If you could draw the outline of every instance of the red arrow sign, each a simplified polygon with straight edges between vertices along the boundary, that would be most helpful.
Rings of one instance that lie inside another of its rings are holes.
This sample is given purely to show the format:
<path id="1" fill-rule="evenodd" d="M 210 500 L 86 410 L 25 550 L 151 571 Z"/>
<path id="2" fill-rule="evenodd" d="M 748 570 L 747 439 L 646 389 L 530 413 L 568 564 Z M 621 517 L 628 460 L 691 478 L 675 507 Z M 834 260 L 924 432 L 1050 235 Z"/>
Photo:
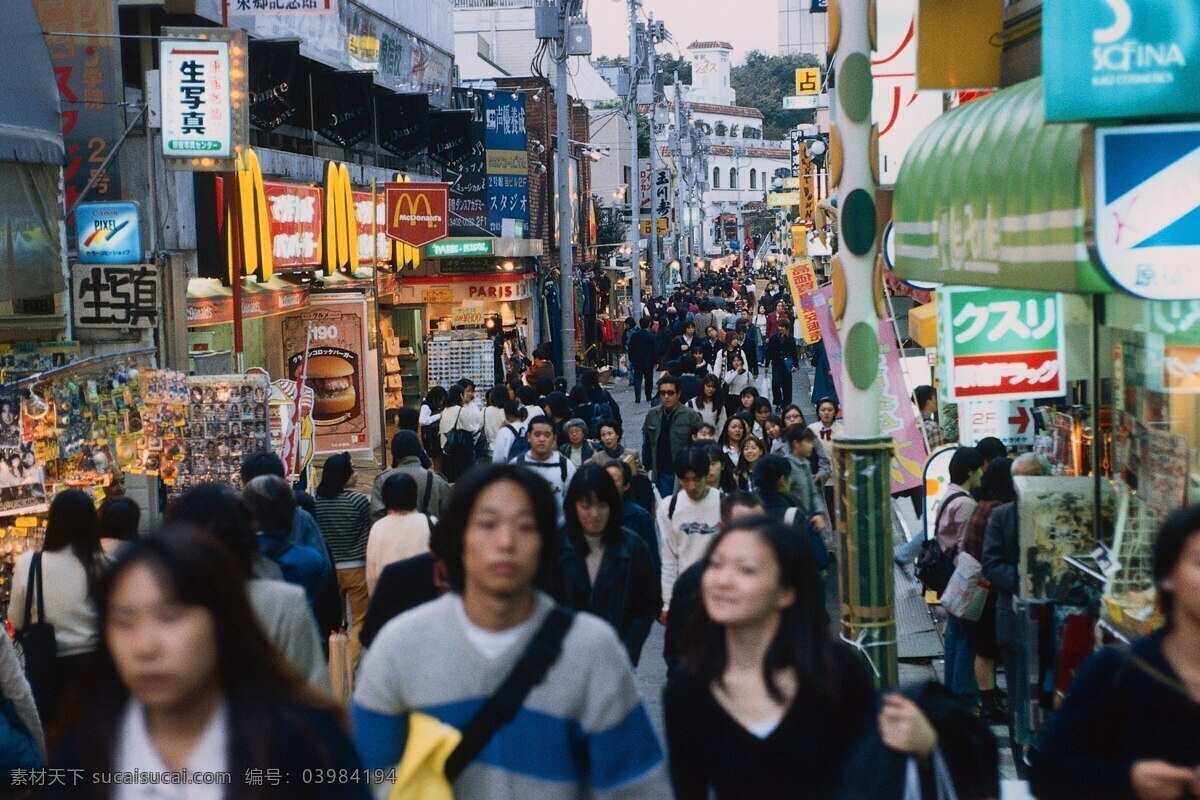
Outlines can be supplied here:
<path id="1" fill-rule="evenodd" d="M 1025 406 L 1018 406 L 1016 416 L 1007 418 L 1010 425 L 1018 425 L 1017 435 L 1024 434 L 1029 425 L 1031 418 L 1030 414 Z"/>

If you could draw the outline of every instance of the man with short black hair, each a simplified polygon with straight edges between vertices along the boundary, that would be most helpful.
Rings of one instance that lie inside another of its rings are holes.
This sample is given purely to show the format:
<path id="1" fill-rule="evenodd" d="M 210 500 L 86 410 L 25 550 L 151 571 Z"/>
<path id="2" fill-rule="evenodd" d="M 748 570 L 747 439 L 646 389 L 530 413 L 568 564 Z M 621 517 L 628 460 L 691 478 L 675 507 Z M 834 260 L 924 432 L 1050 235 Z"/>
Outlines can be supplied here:
<path id="1" fill-rule="evenodd" d="M 656 570 L 661 570 L 661 558 L 659 542 L 656 534 L 654 520 L 649 511 L 635 501 L 631 493 L 632 468 L 627 462 L 619 460 L 609 461 L 605 466 L 621 494 L 623 499 L 622 525 L 634 533 L 647 544 Z"/>
<path id="2" fill-rule="evenodd" d="M 530 445 L 529 451 L 512 459 L 510 463 L 516 463 L 530 468 L 550 485 L 556 503 L 559 525 L 566 523 L 563 502 L 567 488 L 576 471 L 575 465 L 556 448 L 557 440 L 555 422 L 550 416 L 538 415 L 529 420 L 526 430 L 526 437 Z"/>
<path id="3" fill-rule="evenodd" d="M 689 445 L 692 427 L 703 421 L 700 413 L 682 405 L 680 378 L 668 374 L 658 381 L 660 405 L 650 409 L 643 424 L 643 463 L 654 478 L 661 497 L 668 497 L 674 489 L 675 474 L 672 466 L 676 455 Z"/>
<path id="4" fill-rule="evenodd" d="M 653 371 L 658 359 L 657 339 L 651 331 L 652 321 L 651 316 L 643 316 L 637 329 L 631 334 L 628 349 L 630 365 L 634 378 L 635 402 L 640 404 L 643 386 L 648 403 L 652 399 Z"/>
<path id="5" fill-rule="evenodd" d="M 294 509 L 289 539 L 294 544 L 314 548 L 323 558 L 322 585 L 333 576 L 333 562 L 324 537 L 316 520 L 311 514 L 297 505 Z M 259 476 L 270 475 L 283 479 L 285 475 L 285 466 L 281 458 L 275 453 L 265 450 L 248 454 L 243 460 L 240 469 L 240 476 L 243 487 Z"/>
<path id="6" fill-rule="evenodd" d="M 688 447 L 679 452 L 674 461 L 674 470 L 681 488 L 673 495 L 667 495 L 658 505 L 656 513 L 656 525 L 660 542 L 663 610 L 660 622 L 666 623 L 674 585 L 680 574 L 703 557 L 719 527 L 721 519 L 720 492 L 708 486 L 710 459 L 702 447 Z"/>

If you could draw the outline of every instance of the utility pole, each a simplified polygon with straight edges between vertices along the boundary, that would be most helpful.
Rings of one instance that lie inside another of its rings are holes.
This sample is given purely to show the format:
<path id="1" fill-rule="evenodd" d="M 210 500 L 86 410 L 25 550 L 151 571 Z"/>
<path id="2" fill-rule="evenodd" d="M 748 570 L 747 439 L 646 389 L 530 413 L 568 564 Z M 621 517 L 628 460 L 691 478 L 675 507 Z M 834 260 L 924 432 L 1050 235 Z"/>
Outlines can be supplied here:
<path id="1" fill-rule="evenodd" d="M 641 286 L 640 218 L 641 196 L 638 132 L 637 89 L 641 61 L 639 27 L 637 20 L 638 0 L 628 0 L 629 10 L 629 42 L 627 107 L 631 154 L 630 186 L 627 194 L 630 203 L 631 221 L 629 237 L 631 272 L 632 313 L 635 321 L 640 322 L 642 309 Z"/>
<path id="2" fill-rule="evenodd" d="M 694 267 L 691 257 L 690 248 L 686 244 L 689 234 L 685 231 L 686 219 L 686 201 L 687 189 L 694 180 L 694 171 L 689 179 L 688 174 L 693 164 L 690 134 L 685 147 L 684 136 L 685 120 L 683 95 L 678 69 L 674 73 L 675 103 L 675 124 L 673 141 L 677 170 L 676 205 L 676 256 L 680 261 L 683 271 L 683 279 L 687 281 L 695 281 Z"/>
<path id="3" fill-rule="evenodd" d="M 652 43 L 647 52 L 648 77 L 654 93 L 649 115 L 649 164 L 651 179 L 651 190 L 653 194 L 657 184 L 659 169 L 659 157 L 657 139 L 657 118 L 660 98 L 658 87 L 659 60 Z M 652 195 L 651 206 L 649 243 L 652 283 L 655 296 L 663 296 L 665 292 L 658 235 L 658 208 Z M 652 38 L 656 23 L 651 20 L 650 28 Z"/>

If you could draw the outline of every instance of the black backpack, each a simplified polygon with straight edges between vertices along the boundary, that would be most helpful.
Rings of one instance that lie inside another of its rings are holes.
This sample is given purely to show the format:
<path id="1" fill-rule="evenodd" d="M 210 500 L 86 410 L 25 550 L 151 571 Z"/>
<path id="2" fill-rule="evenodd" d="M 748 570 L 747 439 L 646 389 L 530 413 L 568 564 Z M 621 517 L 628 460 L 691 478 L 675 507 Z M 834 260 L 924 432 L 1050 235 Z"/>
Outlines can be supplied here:
<path id="1" fill-rule="evenodd" d="M 940 596 L 947 586 L 954 572 L 955 567 L 953 558 L 943 550 L 937 538 L 937 533 L 942 515 L 953 501 L 970 495 L 960 492 L 946 498 L 942 503 L 935 518 L 934 536 L 924 542 L 916 562 L 915 575 L 927 591 L 933 591 Z"/>
<path id="2" fill-rule="evenodd" d="M 456 418 L 455 427 L 447 433 L 446 440 L 443 450 L 442 471 L 447 480 L 452 483 L 456 481 L 474 465 L 477 456 L 475 438 L 471 432 L 458 428 L 458 419 Z M 458 415 L 461 417 L 461 406 Z"/>
<path id="3" fill-rule="evenodd" d="M 527 437 L 518 433 L 517 429 L 510 425 L 503 426 L 513 432 L 514 440 L 508 452 L 508 460 L 512 461 L 530 451 L 531 445 Z"/>

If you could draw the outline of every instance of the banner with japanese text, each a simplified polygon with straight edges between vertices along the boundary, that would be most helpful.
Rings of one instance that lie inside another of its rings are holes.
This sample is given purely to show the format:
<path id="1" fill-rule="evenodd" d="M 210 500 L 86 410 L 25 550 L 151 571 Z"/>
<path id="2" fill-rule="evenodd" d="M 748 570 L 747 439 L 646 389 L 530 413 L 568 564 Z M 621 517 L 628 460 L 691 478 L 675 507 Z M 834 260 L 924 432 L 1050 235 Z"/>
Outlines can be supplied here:
<path id="1" fill-rule="evenodd" d="M 494 236 L 502 236 L 505 220 L 515 220 L 523 231 L 529 227 L 529 189 L 526 114 L 524 94 L 518 93 L 514 96 L 502 91 L 488 94 L 484 102 L 487 188 L 487 229 Z"/>
<path id="2" fill-rule="evenodd" d="M 905 381 L 900 349 L 890 320 L 881 320 L 879 328 L 880 352 L 879 371 L 876 379 L 880 386 L 880 433 L 892 438 L 896 445 L 891 465 L 891 492 L 895 493 L 922 486 L 927 453 L 919 422 Z M 814 310 L 838 395 L 842 396 L 843 353 L 841 340 L 832 312 L 832 286 L 825 286 L 812 293 Z"/>
<path id="3" fill-rule="evenodd" d="M 263 187 L 268 209 L 270 231 L 275 267 L 281 269 L 319 265 L 321 261 L 321 226 L 323 218 L 322 190 L 318 187 L 301 184 L 263 180 Z"/>
<path id="4" fill-rule="evenodd" d="M 1063 396 L 1066 390 L 1062 296 L 1057 294 L 968 287 L 943 287 L 938 290 L 939 329 L 938 333 L 939 357 L 943 359 L 945 396 L 950 401 L 969 399 L 1031 399 Z"/>
<path id="5" fill-rule="evenodd" d="M 801 333 L 806 344 L 813 344 L 821 340 L 821 334 L 814 308 L 812 293 L 817 289 L 817 281 L 811 260 L 805 259 L 789 265 L 785 271 L 794 305 L 794 312 L 799 320 Z"/>

